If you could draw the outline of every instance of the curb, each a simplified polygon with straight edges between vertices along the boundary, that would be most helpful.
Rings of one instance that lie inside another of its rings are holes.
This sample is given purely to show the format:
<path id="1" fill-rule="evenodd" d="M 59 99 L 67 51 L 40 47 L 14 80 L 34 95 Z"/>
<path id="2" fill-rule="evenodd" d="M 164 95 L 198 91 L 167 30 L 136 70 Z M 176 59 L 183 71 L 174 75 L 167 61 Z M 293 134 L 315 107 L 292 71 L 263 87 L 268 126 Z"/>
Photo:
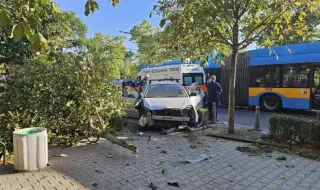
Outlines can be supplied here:
<path id="1" fill-rule="evenodd" d="M 218 138 L 221 138 L 222 139 L 235 141 L 247 143 L 255 143 L 265 145 L 269 145 L 281 148 L 289 148 L 289 146 L 284 144 L 272 143 L 262 141 L 252 140 L 248 140 L 234 137 L 230 137 L 222 135 L 211 134 L 207 134 L 206 136 Z"/>

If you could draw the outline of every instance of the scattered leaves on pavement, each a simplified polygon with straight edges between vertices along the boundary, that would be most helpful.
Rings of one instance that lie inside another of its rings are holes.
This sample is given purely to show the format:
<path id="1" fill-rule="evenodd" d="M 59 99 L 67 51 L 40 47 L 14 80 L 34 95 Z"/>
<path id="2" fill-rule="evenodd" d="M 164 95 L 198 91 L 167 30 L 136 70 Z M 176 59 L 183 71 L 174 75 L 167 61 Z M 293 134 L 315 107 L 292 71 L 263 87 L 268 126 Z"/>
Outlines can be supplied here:
<path id="1" fill-rule="evenodd" d="M 291 164 L 286 164 L 285 167 L 290 168 L 295 168 L 295 165 Z"/>
<path id="2" fill-rule="evenodd" d="M 179 186 L 178 182 L 168 182 L 166 183 L 170 186 L 179 187 Z"/>
<path id="3" fill-rule="evenodd" d="M 279 156 L 276 158 L 278 161 L 283 161 L 287 160 L 287 157 L 283 155 Z"/>
<path id="4" fill-rule="evenodd" d="M 163 168 L 161 172 L 162 174 L 166 175 L 167 173 L 167 169 L 165 168 Z"/>
<path id="5" fill-rule="evenodd" d="M 286 176 L 281 176 L 281 179 L 285 180 L 286 178 Z"/>

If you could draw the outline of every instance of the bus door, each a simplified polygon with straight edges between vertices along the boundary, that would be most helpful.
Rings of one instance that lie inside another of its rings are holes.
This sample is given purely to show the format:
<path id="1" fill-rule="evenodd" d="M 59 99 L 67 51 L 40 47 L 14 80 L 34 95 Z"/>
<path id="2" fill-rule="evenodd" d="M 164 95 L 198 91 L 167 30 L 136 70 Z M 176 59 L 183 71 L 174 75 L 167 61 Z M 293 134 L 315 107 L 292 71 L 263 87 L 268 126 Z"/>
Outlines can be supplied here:
<path id="1" fill-rule="evenodd" d="M 320 109 L 320 65 L 316 65 L 318 66 L 314 66 L 313 71 L 313 78 L 311 86 L 311 98 L 310 96 L 311 104 L 311 108 L 314 109 Z"/>

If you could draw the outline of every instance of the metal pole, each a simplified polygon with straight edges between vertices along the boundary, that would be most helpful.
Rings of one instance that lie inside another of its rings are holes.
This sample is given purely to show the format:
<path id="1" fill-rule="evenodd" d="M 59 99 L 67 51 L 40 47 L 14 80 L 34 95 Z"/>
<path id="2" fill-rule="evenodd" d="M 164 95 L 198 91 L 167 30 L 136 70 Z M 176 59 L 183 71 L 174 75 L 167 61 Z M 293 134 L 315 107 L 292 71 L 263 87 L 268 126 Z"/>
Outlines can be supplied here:
<path id="1" fill-rule="evenodd" d="M 255 116 L 254 129 L 254 130 L 259 131 L 260 131 L 260 107 L 258 106 L 256 106 Z"/>
<path id="2" fill-rule="evenodd" d="M 215 125 L 216 121 L 216 104 L 214 101 L 212 104 L 212 121 Z"/>
<path id="3" fill-rule="evenodd" d="M 3 165 L 7 164 L 6 163 L 6 145 L 2 142 L 0 142 L 0 143 L 2 147 L 2 149 L 3 153 L 2 151 L 3 159 Z M 0 156 L 0 158 L 1 158 L 1 157 Z"/>

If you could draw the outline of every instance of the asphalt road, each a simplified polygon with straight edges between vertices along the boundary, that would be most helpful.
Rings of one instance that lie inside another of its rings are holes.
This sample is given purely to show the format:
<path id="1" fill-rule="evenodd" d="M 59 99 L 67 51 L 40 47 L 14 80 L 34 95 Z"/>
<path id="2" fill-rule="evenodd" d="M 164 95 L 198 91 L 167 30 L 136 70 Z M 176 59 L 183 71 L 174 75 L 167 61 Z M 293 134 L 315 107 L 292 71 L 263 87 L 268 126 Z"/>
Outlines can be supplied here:
<path id="1" fill-rule="evenodd" d="M 255 115 L 255 110 L 253 109 L 236 109 L 235 112 L 235 122 L 236 126 L 242 126 L 246 127 L 253 128 Z M 312 119 L 316 119 L 316 114 L 311 112 L 304 111 L 288 110 L 290 111 L 286 110 L 280 113 L 287 115 L 303 118 Z M 262 130 L 267 131 L 269 126 L 269 119 L 273 113 L 269 112 L 260 111 L 260 127 Z M 221 108 L 221 106 L 218 110 L 218 117 L 219 121 L 224 122 L 228 122 L 228 109 L 226 108 Z M 133 110 L 135 109 L 128 109 L 126 112 L 128 116 L 138 118 L 138 114 Z"/>

